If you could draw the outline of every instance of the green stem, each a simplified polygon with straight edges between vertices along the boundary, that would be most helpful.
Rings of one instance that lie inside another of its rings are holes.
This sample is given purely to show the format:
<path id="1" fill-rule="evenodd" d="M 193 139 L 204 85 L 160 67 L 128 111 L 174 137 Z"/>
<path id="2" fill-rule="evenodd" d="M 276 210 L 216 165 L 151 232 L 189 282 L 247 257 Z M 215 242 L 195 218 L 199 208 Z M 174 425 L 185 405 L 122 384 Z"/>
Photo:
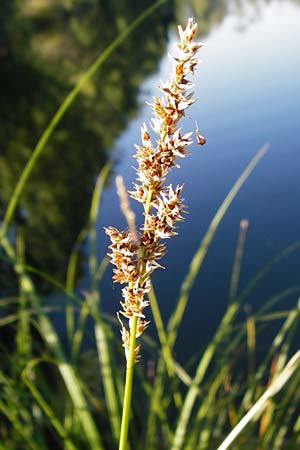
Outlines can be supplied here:
<path id="1" fill-rule="evenodd" d="M 137 330 L 138 318 L 137 316 L 133 316 L 131 320 L 130 334 L 129 353 L 127 358 L 125 386 L 123 408 L 121 428 L 119 447 L 119 450 L 126 450 L 128 432 L 130 415 L 130 410 L 132 394 L 133 370 L 134 370 L 135 358 L 136 334 Z M 148 215 L 150 211 L 153 192 L 150 188 L 148 195 L 145 207 L 145 219 L 144 223 L 146 224 Z M 144 259 L 146 250 L 144 247 L 140 260 L 142 265 L 141 274 L 142 279 L 145 270 L 145 266 Z"/>
<path id="2" fill-rule="evenodd" d="M 130 409 L 132 394 L 132 387 L 135 353 L 136 338 L 137 322 L 137 317 L 133 315 L 132 322 L 130 332 L 130 344 L 129 351 L 126 368 L 126 376 L 125 387 L 123 408 L 121 428 L 119 447 L 119 450 L 126 450 L 128 431 L 130 415 Z"/>

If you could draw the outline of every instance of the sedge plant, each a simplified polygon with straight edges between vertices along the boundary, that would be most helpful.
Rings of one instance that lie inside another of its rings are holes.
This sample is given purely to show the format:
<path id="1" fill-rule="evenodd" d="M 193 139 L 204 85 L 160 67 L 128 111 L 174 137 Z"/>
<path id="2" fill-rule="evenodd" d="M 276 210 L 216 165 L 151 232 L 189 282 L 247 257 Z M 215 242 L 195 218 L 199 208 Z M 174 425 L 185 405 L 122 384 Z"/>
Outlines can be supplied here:
<path id="1" fill-rule="evenodd" d="M 141 127 L 142 146 L 136 146 L 137 150 L 135 157 L 138 163 L 137 178 L 130 193 L 131 197 L 141 203 L 143 207 L 144 223 L 140 230 L 134 233 L 130 229 L 120 231 L 111 226 L 105 229 L 111 241 L 109 256 L 114 267 L 114 281 L 123 284 L 121 309 L 118 313 L 121 329 L 122 340 L 126 358 L 126 376 L 119 450 L 126 450 L 127 443 L 134 365 L 139 359 L 140 346 L 138 340 L 148 325 L 144 310 L 150 304 L 146 296 L 151 289 L 150 277 L 153 271 L 162 266 L 157 262 L 165 253 L 165 244 L 161 241 L 176 235 L 176 223 L 183 220 L 184 207 L 181 195 L 183 186 L 178 184 L 175 188 L 165 183 L 169 170 L 174 167 L 179 167 L 176 160 L 187 155 L 187 148 L 192 142 L 192 132 L 183 134 L 179 125 L 180 119 L 185 116 L 185 111 L 195 102 L 190 91 L 192 85 L 187 77 L 193 73 L 199 62 L 195 55 L 203 44 L 194 41 L 198 25 L 190 18 L 185 29 L 178 27 L 179 31 L 178 55 L 171 57 L 173 65 L 171 79 L 166 82 L 162 82 L 160 88 L 164 98 L 154 97 L 151 106 L 154 116 L 151 121 L 152 132 L 158 136 L 154 144 L 146 124 Z M 196 129 L 197 141 L 201 144 L 206 142 Z M 124 317 L 128 323 L 124 325 Z"/>

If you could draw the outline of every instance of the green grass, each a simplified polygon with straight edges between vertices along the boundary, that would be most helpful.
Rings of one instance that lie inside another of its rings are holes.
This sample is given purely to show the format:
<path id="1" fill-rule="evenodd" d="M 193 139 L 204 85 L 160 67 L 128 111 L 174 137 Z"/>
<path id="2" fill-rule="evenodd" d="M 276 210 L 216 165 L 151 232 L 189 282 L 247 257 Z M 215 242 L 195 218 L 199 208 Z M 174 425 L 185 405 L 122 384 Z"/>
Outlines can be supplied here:
<path id="1" fill-rule="evenodd" d="M 299 441 L 299 404 L 300 358 L 298 352 L 290 362 L 292 342 L 299 325 L 299 309 L 297 303 L 300 286 L 293 286 L 265 301 L 260 309 L 247 315 L 244 321 L 237 318 L 243 304 L 254 288 L 273 267 L 278 262 L 300 248 L 300 242 L 294 243 L 277 255 L 251 279 L 246 287 L 231 301 L 211 341 L 203 351 L 193 369 L 184 369 L 173 357 L 173 350 L 190 292 L 218 226 L 231 203 L 254 166 L 252 161 L 221 205 L 199 245 L 182 284 L 177 304 L 167 326 L 163 324 L 159 309 L 159 292 L 155 295 L 154 290 L 149 294 L 159 338 L 158 343 L 145 338 L 143 361 L 137 369 L 133 401 L 132 428 L 130 432 L 130 448 L 186 450 L 193 449 L 230 448 L 226 445 L 234 436 L 236 449 L 254 448 L 269 449 L 297 448 Z M 106 260 L 101 261 L 95 251 L 95 221 L 105 180 L 109 173 L 109 166 L 105 166 L 99 175 L 91 203 L 90 219 L 86 229 L 81 233 L 72 253 L 65 285 L 59 284 L 48 275 L 26 265 L 22 232 L 14 245 L 4 238 L 2 244 L 5 260 L 11 264 L 19 280 L 19 296 L 2 300 L 2 309 L 10 311 L 2 314 L 0 325 L 3 333 L 13 335 L 10 348 L 2 341 L 2 351 L 0 412 L 1 416 L 0 435 L 4 448 L 19 449 L 22 442 L 22 449 L 53 449 L 53 441 L 57 449 L 117 449 L 123 393 L 124 363 L 115 320 L 102 313 L 99 282 L 106 266 Z M 69 299 L 65 308 L 65 318 L 68 325 L 67 342 L 61 342 L 31 276 L 39 277 L 48 280 Z M 74 294 L 74 275 L 83 235 L 88 236 L 91 283 L 86 295 L 79 297 Z M 95 345 L 90 362 L 92 375 L 87 376 L 88 368 L 83 362 L 85 355 L 80 349 L 88 318 L 95 326 L 88 329 L 94 336 Z M 277 333 L 257 365 L 255 360 L 262 338 L 277 322 Z M 277 309 L 281 301 L 292 296 L 296 299 L 294 310 Z M 146 369 L 147 361 L 154 361 L 156 369 L 154 379 L 149 380 Z"/>

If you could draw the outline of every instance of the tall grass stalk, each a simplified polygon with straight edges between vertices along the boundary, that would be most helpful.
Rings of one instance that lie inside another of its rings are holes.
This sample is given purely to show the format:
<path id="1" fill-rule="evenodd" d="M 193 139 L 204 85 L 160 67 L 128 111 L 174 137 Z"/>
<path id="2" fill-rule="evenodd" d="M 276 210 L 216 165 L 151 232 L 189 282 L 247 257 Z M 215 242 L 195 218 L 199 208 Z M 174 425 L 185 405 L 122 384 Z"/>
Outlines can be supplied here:
<path id="1" fill-rule="evenodd" d="M 232 301 L 237 296 L 239 280 L 245 243 L 247 231 L 249 225 L 249 221 L 247 219 L 243 219 L 240 223 L 240 230 L 236 250 L 232 272 L 230 284 L 229 295 L 229 300 Z"/>
<path id="2" fill-rule="evenodd" d="M 268 150 L 269 145 L 265 143 L 253 158 L 235 183 L 222 203 L 213 218 L 190 263 L 188 271 L 181 285 L 176 306 L 169 320 L 167 328 L 167 337 L 168 353 L 171 353 L 175 344 L 178 330 L 181 323 L 190 293 L 195 280 L 203 263 L 211 243 L 222 220 L 234 199 L 246 181 L 258 163 Z M 163 391 L 163 378 L 164 372 L 163 368 L 164 360 L 160 358 L 158 364 L 157 375 L 151 399 L 150 412 L 148 417 L 147 430 L 147 448 L 151 449 L 155 447 L 155 417 L 160 408 Z M 197 388 L 193 382 L 195 395 L 197 392 Z M 154 318 L 157 316 L 154 313 Z M 149 292 L 150 298 L 152 298 Z M 158 326 L 155 320 L 156 326 Z"/>
<path id="3" fill-rule="evenodd" d="M 226 438 L 223 442 L 216 450 L 227 450 L 232 443 L 252 419 L 256 415 L 260 413 L 265 407 L 270 398 L 277 394 L 284 386 L 289 380 L 294 373 L 300 366 L 300 351 L 299 351 L 293 355 L 293 356 L 286 365 L 276 378 L 264 393 L 237 425 Z"/>
<path id="4" fill-rule="evenodd" d="M 146 124 L 141 127 L 142 146 L 137 146 L 136 158 L 138 162 L 137 181 L 133 184 L 134 190 L 130 193 L 132 197 L 143 205 L 144 213 L 144 224 L 141 232 L 133 233 L 130 229 L 121 232 L 112 227 L 106 228 L 106 232 L 112 241 L 110 257 L 112 262 L 115 266 L 114 273 L 114 280 L 126 285 L 122 290 L 123 302 L 121 302 L 122 308 L 118 315 L 121 325 L 122 338 L 127 362 L 122 422 L 119 450 L 125 450 L 127 442 L 128 426 L 132 390 L 133 370 L 134 363 L 139 360 L 139 345 L 135 342 L 142 334 L 148 324 L 143 311 L 150 303 L 144 297 L 151 289 L 150 277 L 153 271 L 159 267 L 158 260 L 165 254 L 165 246 L 160 240 L 175 236 L 176 223 L 183 220 L 183 206 L 181 196 L 182 186 L 173 187 L 165 184 L 168 172 L 173 167 L 179 167 L 175 160 L 187 154 L 186 147 L 192 143 L 191 132 L 183 135 L 178 125 L 179 121 L 185 114 L 185 110 L 194 103 L 192 95 L 186 92 L 192 87 L 186 76 L 193 73 L 199 61 L 195 56 L 202 44 L 193 42 L 198 27 L 190 18 L 185 31 L 179 26 L 180 43 L 178 45 L 179 52 L 173 59 L 173 71 L 170 81 L 161 83 L 160 89 L 163 94 L 163 100 L 154 96 L 151 106 L 154 116 L 151 122 L 152 130 L 159 136 L 154 146 Z M 120 314 L 128 320 L 128 327 L 124 326 Z"/>

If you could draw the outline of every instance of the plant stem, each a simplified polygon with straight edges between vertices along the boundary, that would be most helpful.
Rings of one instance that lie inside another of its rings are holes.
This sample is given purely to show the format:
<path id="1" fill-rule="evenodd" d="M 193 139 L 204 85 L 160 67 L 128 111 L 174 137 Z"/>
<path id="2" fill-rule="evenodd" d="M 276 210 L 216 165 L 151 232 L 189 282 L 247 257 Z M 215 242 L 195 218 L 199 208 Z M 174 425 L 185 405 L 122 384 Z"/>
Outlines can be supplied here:
<path id="1" fill-rule="evenodd" d="M 134 315 L 131 320 L 130 334 L 129 353 L 127 358 L 125 387 L 124 396 L 122 417 L 120 437 L 119 450 L 126 450 L 130 413 L 131 400 L 132 396 L 132 391 L 133 373 L 135 361 L 136 333 L 137 331 L 138 317 Z M 145 216 L 144 225 L 146 224 L 147 218 L 150 211 L 153 192 L 152 190 L 149 190 L 145 208 Z M 142 252 L 141 259 L 142 264 L 141 277 L 142 277 L 146 267 L 143 260 L 145 256 L 145 247 Z"/>
<path id="2" fill-rule="evenodd" d="M 129 423 L 130 413 L 130 409 L 132 393 L 133 369 L 134 369 L 135 357 L 136 332 L 137 326 L 137 317 L 133 315 L 130 333 L 130 345 L 126 368 L 126 378 L 125 385 L 124 398 L 122 418 L 120 438 L 119 446 L 119 450 L 126 450 Z"/>

